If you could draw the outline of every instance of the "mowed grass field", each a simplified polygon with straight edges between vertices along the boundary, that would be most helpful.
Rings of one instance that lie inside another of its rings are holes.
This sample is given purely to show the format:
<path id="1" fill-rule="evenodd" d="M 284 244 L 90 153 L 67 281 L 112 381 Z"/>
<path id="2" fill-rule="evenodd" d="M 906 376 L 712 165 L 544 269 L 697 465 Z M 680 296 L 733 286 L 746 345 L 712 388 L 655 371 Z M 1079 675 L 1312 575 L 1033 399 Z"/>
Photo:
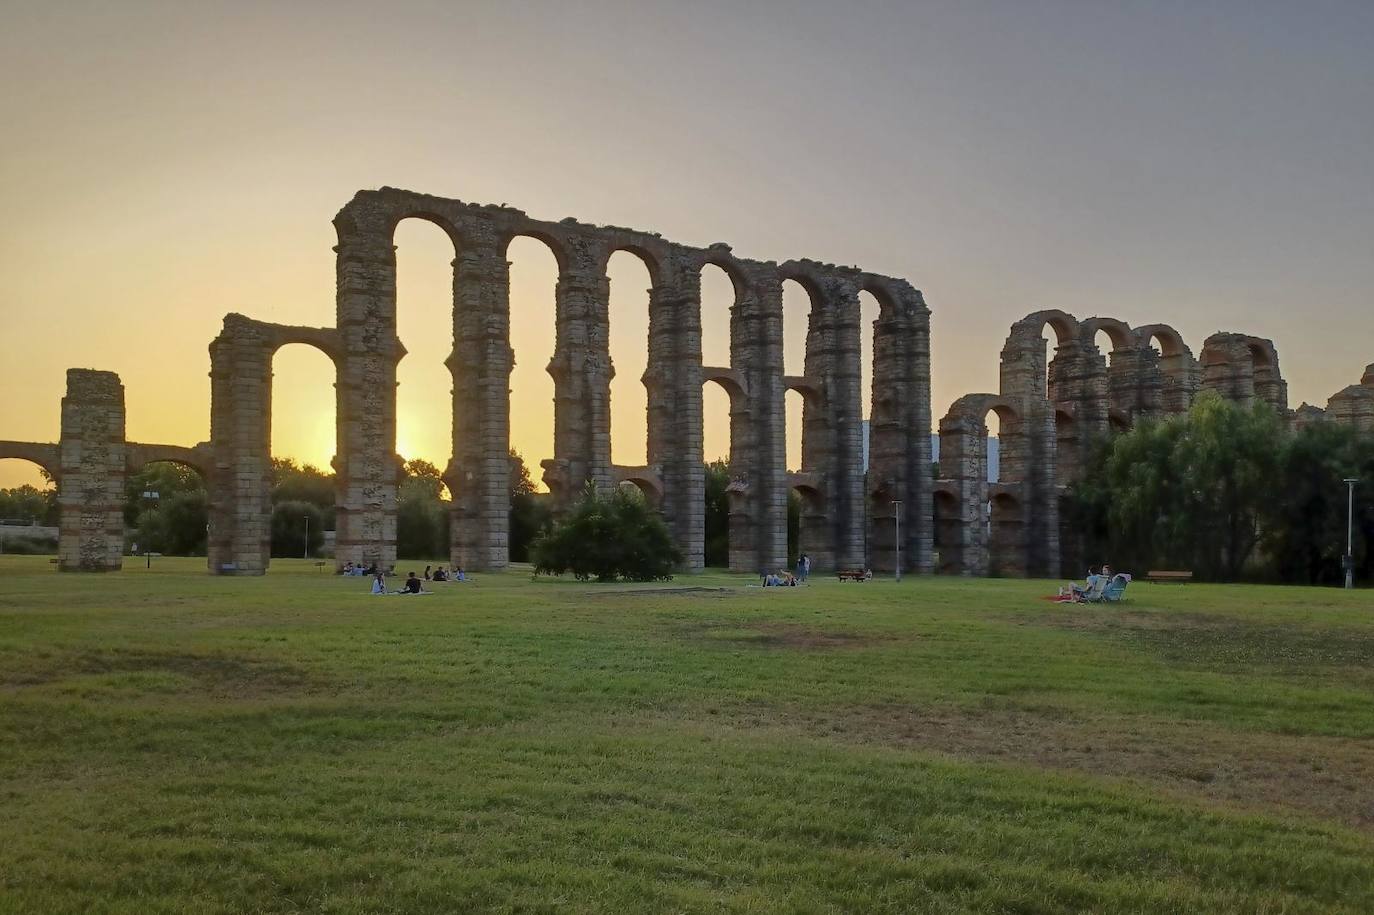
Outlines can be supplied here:
<path id="1" fill-rule="evenodd" d="M 0 557 L 0 912 L 1374 912 L 1374 593 L 1313 589 L 1132 584 L 1124 607 L 1064 607 L 1042 601 L 1047 582 L 916 579 L 764 590 L 731 575 L 703 575 L 654 586 L 603 586 L 490 574 L 426 597 L 370 597 L 367 581 L 320 574 L 308 562 L 277 561 L 266 578 L 209 578 L 201 560 L 163 559 L 107 576 L 56 575 L 44 558 Z"/>

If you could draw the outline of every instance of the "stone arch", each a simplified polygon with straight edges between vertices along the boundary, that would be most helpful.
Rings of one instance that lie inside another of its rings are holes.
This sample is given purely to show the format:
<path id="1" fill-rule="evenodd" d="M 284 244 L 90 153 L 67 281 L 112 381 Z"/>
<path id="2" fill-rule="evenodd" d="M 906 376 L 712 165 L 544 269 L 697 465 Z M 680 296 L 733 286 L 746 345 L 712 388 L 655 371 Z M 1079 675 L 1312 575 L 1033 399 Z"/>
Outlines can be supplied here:
<path id="1" fill-rule="evenodd" d="M 1055 333 L 1058 345 L 1067 345 L 1076 341 L 1080 335 L 1078 320 L 1073 315 L 1058 309 L 1045 309 L 1030 314 L 1015 323 L 1012 329 L 1013 338 L 1041 339 L 1046 326 L 1050 327 Z"/>
<path id="2" fill-rule="evenodd" d="M 1177 356 L 1189 351 L 1187 346 L 1179 332 L 1171 326 L 1166 324 L 1152 324 L 1136 328 L 1135 332 L 1137 339 L 1142 346 L 1150 346 L 1152 342 L 1159 342 L 1160 352 L 1163 357 Z"/>
<path id="3" fill-rule="evenodd" d="M 1112 344 L 1112 352 L 1132 350 L 1139 346 L 1137 336 L 1128 323 L 1115 318 L 1093 316 L 1081 322 L 1080 331 L 1082 341 L 1085 345 L 1096 346 L 1096 339 L 1099 332 L 1106 333 Z"/>
<path id="4" fill-rule="evenodd" d="M 61 471 L 59 446 L 55 444 L 4 440 L 0 440 L 0 459 L 14 459 L 26 461 L 37 466 L 47 473 L 55 483 L 58 479 Z"/>
<path id="5" fill-rule="evenodd" d="M 661 479 L 647 467 L 616 467 L 616 481 L 619 486 L 632 486 L 643 495 L 650 508 L 656 511 L 661 509 L 663 490 Z"/>
<path id="6" fill-rule="evenodd" d="M 1168 324 L 1153 324 L 1135 328 L 1143 358 L 1153 358 L 1160 375 L 1159 394 L 1151 412 L 1169 415 L 1185 412 L 1201 385 L 1201 368 L 1178 331 Z M 1153 343 L 1159 343 L 1159 357 L 1154 358 Z"/>
<path id="7" fill-rule="evenodd" d="M 133 474 L 138 473 L 145 465 L 153 463 L 169 463 L 194 471 L 205 481 L 208 491 L 213 473 L 213 456 L 210 451 L 208 443 L 202 443 L 193 447 L 159 444 L 127 443 L 125 451 L 128 473 Z"/>

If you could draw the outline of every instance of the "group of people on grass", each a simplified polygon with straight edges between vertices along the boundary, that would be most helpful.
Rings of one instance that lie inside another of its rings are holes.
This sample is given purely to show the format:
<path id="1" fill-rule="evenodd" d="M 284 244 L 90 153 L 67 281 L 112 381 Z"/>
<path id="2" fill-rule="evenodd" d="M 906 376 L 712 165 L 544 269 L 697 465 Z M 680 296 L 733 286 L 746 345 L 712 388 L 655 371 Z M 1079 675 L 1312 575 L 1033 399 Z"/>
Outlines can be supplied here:
<path id="1" fill-rule="evenodd" d="M 1099 599 L 1108 586 L 1117 575 L 1124 575 L 1126 581 L 1130 582 L 1130 575 L 1125 573 L 1115 573 L 1107 563 L 1103 563 L 1099 570 L 1095 572 L 1090 566 L 1083 586 L 1071 582 L 1065 587 L 1059 588 L 1058 599 L 1064 602 L 1074 602 L 1095 601 Z"/>
<path id="2" fill-rule="evenodd" d="M 339 573 L 346 576 L 372 576 L 371 594 L 412 594 L 431 593 L 424 590 L 421 578 L 413 571 L 408 574 L 401 588 L 396 590 L 388 590 L 385 578 L 395 574 L 394 566 L 389 570 L 383 571 L 375 562 L 368 567 L 348 561 Z M 456 567 L 447 572 L 443 566 L 437 568 L 427 565 L 424 570 L 423 581 L 446 582 L 466 582 L 471 580 L 461 567 Z"/>
<path id="3" fill-rule="evenodd" d="M 811 560 L 807 554 L 803 553 L 798 556 L 795 568 L 795 573 L 784 570 L 764 573 L 762 580 L 762 587 L 793 586 L 807 582 L 811 568 Z"/>

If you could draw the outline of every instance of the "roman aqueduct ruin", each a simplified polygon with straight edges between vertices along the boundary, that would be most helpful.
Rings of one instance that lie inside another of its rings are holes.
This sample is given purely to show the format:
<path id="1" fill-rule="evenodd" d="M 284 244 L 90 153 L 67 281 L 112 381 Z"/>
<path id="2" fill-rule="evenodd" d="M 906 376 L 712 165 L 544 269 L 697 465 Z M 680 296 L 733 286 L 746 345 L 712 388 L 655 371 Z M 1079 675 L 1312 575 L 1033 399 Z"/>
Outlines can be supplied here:
<path id="1" fill-rule="evenodd" d="M 591 482 L 602 488 L 633 483 L 665 519 L 690 572 L 702 568 L 704 547 L 703 384 L 718 383 L 730 398 L 729 565 L 751 573 L 787 565 L 787 494 L 801 493 L 801 543 L 818 567 L 893 569 L 960 574 L 1053 575 L 1078 559 L 1072 538 L 1061 532 L 1059 502 L 1099 437 L 1144 418 L 1182 412 L 1203 388 L 1239 401 L 1264 400 L 1298 424 L 1325 417 L 1374 429 L 1374 366 L 1321 410 L 1305 405 L 1292 414 L 1272 342 L 1225 332 L 1208 338 L 1198 359 L 1171 327 L 1038 311 L 1015 324 L 1002 352 L 999 392 L 960 397 L 940 422 L 938 479 L 932 479 L 929 312 L 920 293 L 904 280 L 808 260 L 769 262 L 740 258 L 724 243 L 695 248 L 626 228 L 534 220 L 522 212 L 386 188 L 359 192 L 336 216 L 336 322 L 334 327 L 283 326 L 232 313 L 211 345 L 211 440 L 191 447 L 130 442 L 125 438 L 123 386 L 113 372 L 69 369 L 59 444 L 0 441 L 0 457 L 33 460 L 56 480 L 60 510 L 59 569 L 101 571 L 121 566 L 125 480 L 149 461 L 173 461 L 199 471 L 210 490 L 208 568 L 216 574 L 262 574 L 270 564 L 272 359 L 279 347 L 301 342 L 328 355 L 336 369 L 336 561 L 389 566 L 396 560 L 396 502 L 401 459 L 396 453 L 396 367 L 405 352 L 396 333 L 395 227 L 413 217 L 437 224 L 453 242 L 452 457 L 442 476 L 450 492 L 450 562 L 465 569 L 494 570 L 507 565 L 511 348 L 508 246 L 518 236 L 542 239 L 557 259 L 555 354 L 548 367 L 555 389 L 554 456 L 542 470 L 557 511 Z M 608 260 L 618 250 L 638 255 L 650 273 L 646 466 L 619 466 L 611 461 Z M 706 264 L 721 266 L 733 282 L 729 366 L 703 365 L 700 274 Z M 797 281 L 811 298 L 803 375 L 784 373 L 782 283 Z M 876 298 L 867 467 L 861 399 L 860 292 Z M 784 396 L 790 390 L 803 395 L 802 470 L 790 474 L 785 464 Z M 988 414 L 1000 421 L 1001 474 L 988 482 Z M 1054 358 L 1046 358 L 1045 328 L 1055 335 Z M 1100 331 L 1112 341 L 1105 355 L 1095 341 Z"/>

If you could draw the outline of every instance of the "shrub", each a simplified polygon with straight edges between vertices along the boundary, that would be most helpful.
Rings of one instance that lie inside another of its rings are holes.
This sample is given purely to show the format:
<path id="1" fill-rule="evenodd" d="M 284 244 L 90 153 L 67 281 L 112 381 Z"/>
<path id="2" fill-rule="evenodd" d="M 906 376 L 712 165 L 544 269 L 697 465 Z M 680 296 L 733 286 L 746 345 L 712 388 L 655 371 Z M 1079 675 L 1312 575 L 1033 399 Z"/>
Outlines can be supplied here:
<path id="1" fill-rule="evenodd" d="M 0 549 L 0 553 L 4 553 L 16 555 L 51 555 L 57 552 L 58 544 L 56 538 L 21 535 L 5 535 Z"/>
<path id="2" fill-rule="evenodd" d="M 578 580 L 595 579 L 602 582 L 668 580 L 682 556 L 674 546 L 665 524 L 650 508 L 641 494 L 618 488 L 609 495 L 602 495 L 590 484 L 569 514 L 536 540 L 530 550 L 536 574 L 560 575 L 571 571 Z"/>

